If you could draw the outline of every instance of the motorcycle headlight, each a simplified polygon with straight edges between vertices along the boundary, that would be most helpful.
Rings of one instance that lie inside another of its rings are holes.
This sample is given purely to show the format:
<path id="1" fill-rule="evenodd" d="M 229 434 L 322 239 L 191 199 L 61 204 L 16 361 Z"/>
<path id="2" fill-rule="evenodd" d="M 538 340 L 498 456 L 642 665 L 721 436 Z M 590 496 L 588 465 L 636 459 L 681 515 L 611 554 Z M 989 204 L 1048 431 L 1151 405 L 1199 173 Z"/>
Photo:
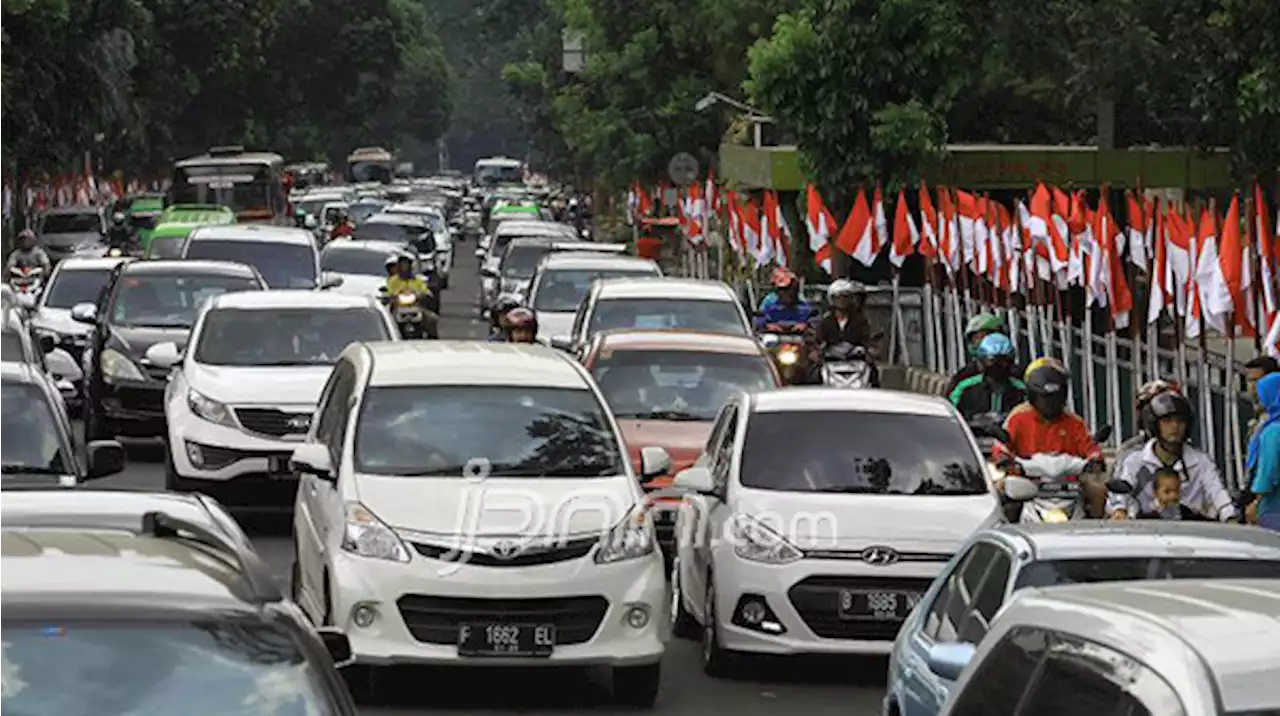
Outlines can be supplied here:
<path id="1" fill-rule="evenodd" d="M 798 353 L 796 349 L 789 347 L 783 347 L 778 352 L 778 359 L 779 363 L 785 366 L 793 365 L 798 362 Z"/>
<path id="2" fill-rule="evenodd" d="M 120 381 L 142 381 L 146 379 L 139 367 L 129 358 L 123 354 L 113 349 L 104 349 L 101 358 L 101 367 L 104 380 L 109 383 Z"/>
<path id="3" fill-rule="evenodd" d="M 411 294 L 406 293 L 398 296 L 396 300 L 399 306 L 410 307 L 416 304 L 417 300 L 417 297 Z"/>
<path id="4" fill-rule="evenodd" d="M 636 507 L 626 517 L 607 534 L 595 553 L 594 560 L 597 564 L 608 564 L 649 556 L 655 550 L 655 541 L 652 526 L 647 519 L 645 510 Z"/>
<path id="5" fill-rule="evenodd" d="M 341 548 L 346 552 L 368 558 L 402 562 L 408 562 L 410 558 L 409 552 L 400 538 L 367 508 L 358 502 L 347 502 L 345 525 Z"/>
<path id="6" fill-rule="evenodd" d="M 236 426 L 230 410 L 226 405 L 194 390 L 189 390 L 187 396 L 188 406 L 193 414 L 209 422 L 228 427 Z"/>
<path id="7" fill-rule="evenodd" d="M 760 521 L 745 515 L 737 515 L 732 522 L 732 532 L 735 554 L 742 559 L 769 564 L 786 564 L 803 559 L 803 553 L 779 534 Z"/>
<path id="8" fill-rule="evenodd" d="M 1062 508 L 1053 508 L 1043 513 L 1043 521 L 1047 523 L 1063 523 L 1069 521 L 1069 516 Z"/>

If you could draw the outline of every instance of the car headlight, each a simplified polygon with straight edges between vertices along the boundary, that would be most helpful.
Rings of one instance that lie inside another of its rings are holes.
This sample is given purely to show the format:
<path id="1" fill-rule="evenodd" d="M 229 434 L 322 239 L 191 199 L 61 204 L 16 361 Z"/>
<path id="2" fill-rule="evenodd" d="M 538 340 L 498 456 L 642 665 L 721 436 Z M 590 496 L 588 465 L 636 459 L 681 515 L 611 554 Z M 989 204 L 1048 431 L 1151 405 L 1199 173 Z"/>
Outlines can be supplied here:
<path id="1" fill-rule="evenodd" d="M 208 422 L 229 427 L 236 426 L 230 410 L 226 405 L 194 390 L 189 390 L 187 396 L 188 406 L 192 413 Z"/>
<path id="2" fill-rule="evenodd" d="M 653 530 L 647 519 L 647 511 L 639 507 L 633 510 L 605 536 L 595 554 L 594 559 L 597 564 L 608 564 L 645 557 L 653 553 L 655 546 Z"/>
<path id="3" fill-rule="evenodd" d="M 345 527 L 341 547 L 344 551 L 363 557 L 401 562 L 408 562 L 410 558 L 408 550 L 398 536 L 367 508 L 358 502 L 347 502 L 346 507 Z"/>
<path id="4" fill-rule="evenodd" d="M 732 522 L 732 535 L 735 553 L 740 558 L 751 561 L 769 564 L 785 564 L 800 560 L 803 556 L 802 552 L 791 544 L 782 536 L 760 521 L 745 515 L 737 515 Z"/>
<path id="5" fill-rule="evenodd" d="M 147 380 L 140 368 L 127 356 L 113 349 L 105 349 L 101 356 L 101 367 L 103 378 L 108 383 L 125 380 L 130 381 L 142 381 Z"/>

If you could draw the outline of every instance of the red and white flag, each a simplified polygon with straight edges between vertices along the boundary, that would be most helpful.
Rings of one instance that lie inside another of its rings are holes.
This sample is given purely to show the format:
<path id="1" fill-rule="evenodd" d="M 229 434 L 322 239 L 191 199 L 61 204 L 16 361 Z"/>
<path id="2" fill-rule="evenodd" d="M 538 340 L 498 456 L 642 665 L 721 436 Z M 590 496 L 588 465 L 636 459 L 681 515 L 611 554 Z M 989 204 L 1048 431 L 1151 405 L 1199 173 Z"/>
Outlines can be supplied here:
<path id="1" fill-rule="evenodd" d="M 919 188 L 919 203 L 921 235 L 917 248 L 918 252 L 923 256 L 930 259 L 935 258 L 938 254 L 938 233 L 939 225 L 938 214 L 934 207 L 931 196 L 926 184 L 922 182 Z"/>
<path id="2" fill-rule="evenodd" d="M 864 265 L 872 266 L 881 248 L 877 241 L 872 213 L 864 189 L 859 189 L 853 206 L 836 240 L 836 244 L 839 249 Z"/>
<path id="3" fill-rule="evenodd" d="M 806 228 L 809 238 L 809 246 L 816 264 L 829 275 L 832 274 L 832 253 L 831 240 L 837 228 L 834 218 L 825 205 L 819 193 L 813 185 L 808 185 L 806 197 Z"/>
<path id="4" fill-rule="evenodd" d="M 896 267 L 900 268 L 905 261 L 906 257 L 914 253 L 916 246 L 920 240 L 920 234 L 909 212 L 904 190 L 900 190 L 897 199 L 892 242 L 889 257 L 890 262 Z"/>

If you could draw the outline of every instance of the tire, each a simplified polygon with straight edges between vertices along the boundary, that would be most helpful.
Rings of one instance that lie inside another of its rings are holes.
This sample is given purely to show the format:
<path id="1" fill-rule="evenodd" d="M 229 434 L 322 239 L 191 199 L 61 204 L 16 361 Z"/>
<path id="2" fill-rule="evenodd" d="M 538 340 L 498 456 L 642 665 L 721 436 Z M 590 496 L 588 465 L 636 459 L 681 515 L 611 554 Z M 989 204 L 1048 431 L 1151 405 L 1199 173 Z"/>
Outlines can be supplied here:
<path id="1" fill-rule="evenodd" d="M 714 678 L 727 677 L 734 669 L 735 654 L 721 647 L 718 632 L 718 617 L 715 610 L 715 597 L 714 580 L 709 574 L 704 607 L 704 624 L 702 630 L 702 660 L 703 670 L 705 674 Z"/>
<path id="2" fill-rule="evenodd" d="M 680 560 L 677 556 L 671 571 L 672 595 L 672 614 L 671 619 L 673 636 L 682 639 L 693 639 L 700 634 L 701 629 L 695 618 L 687 610 L 684 605 L 683 591 L 679 581 Z"/>
<path id="3" fill-rule="evenodd" d="M 612 675 L 614 701 L 618 704 L 627 707 L 639 709 L 651 709 L 657 700 L 660 684 L 660 662 L 649 665 L 613 668 Z"/>

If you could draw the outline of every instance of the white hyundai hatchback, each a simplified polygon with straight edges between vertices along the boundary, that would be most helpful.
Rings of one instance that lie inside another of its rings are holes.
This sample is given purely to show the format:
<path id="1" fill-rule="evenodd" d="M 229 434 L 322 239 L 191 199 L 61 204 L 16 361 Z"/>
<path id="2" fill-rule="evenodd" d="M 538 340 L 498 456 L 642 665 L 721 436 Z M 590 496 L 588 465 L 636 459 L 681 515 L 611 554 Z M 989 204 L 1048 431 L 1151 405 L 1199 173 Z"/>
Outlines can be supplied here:
<path id="1" fill-rule="evenodd" d="M 989 483 L 980 452 L 954 408 L 943 399 L 889 391 L 792 388 L 737 396 L 724 406 L 699 461 L 675 477 L 674 485 L 688 495 L 676 525 L 677 555 L 673 573 L 673 624 L 678 635 L 702 634 L 704 669 L 713 676 L 726 672 L 737 654 L 886 654 L 903 622 L 954 553 L 975 530 L 999 520 L 999 502 Z"/>
<path id="2" fill-rule="evenodd" d="M 173 490 L 206 492 L 231 507 L 292 509 L 297 480 L 287 464 L 293 450 L 309 431 L 313 411 L 338 356 L 349 343 L 367 340 L 392 340 L 399 335 L 388 313 L 375 298 L 300 290 L 224 293 L 206 302 L 195 323 L 184 356 L 173 343 L 162 343 L 149 349 L 147 357 L 156 368 L 173 366 L 164 400 L 167 433 L 166 488 Z"/>
<path id="3" fill-rule="evenodd" d="M 308 442 L 294 450 L 293 463 L 301 477 L 294 517 L 294 596 L 316 623 L 345 626 L 358 665 L 461 664 L 478 666 L 571 665 L 612 667 L 615 698 L 624 703 L 646 706 L 656 698 L 662 656 L 669 633 L 666 577 L 642 490 L 626 456 L 616 423 L 588 372 L 565 355 L 541 346 L 475 342 L 433 341 L 359 344 L 344 350 L 325 389 Z M 669 470 L 670 459 L 660 447 L 645 450 L 643 471 L 656 475 Z"/>

